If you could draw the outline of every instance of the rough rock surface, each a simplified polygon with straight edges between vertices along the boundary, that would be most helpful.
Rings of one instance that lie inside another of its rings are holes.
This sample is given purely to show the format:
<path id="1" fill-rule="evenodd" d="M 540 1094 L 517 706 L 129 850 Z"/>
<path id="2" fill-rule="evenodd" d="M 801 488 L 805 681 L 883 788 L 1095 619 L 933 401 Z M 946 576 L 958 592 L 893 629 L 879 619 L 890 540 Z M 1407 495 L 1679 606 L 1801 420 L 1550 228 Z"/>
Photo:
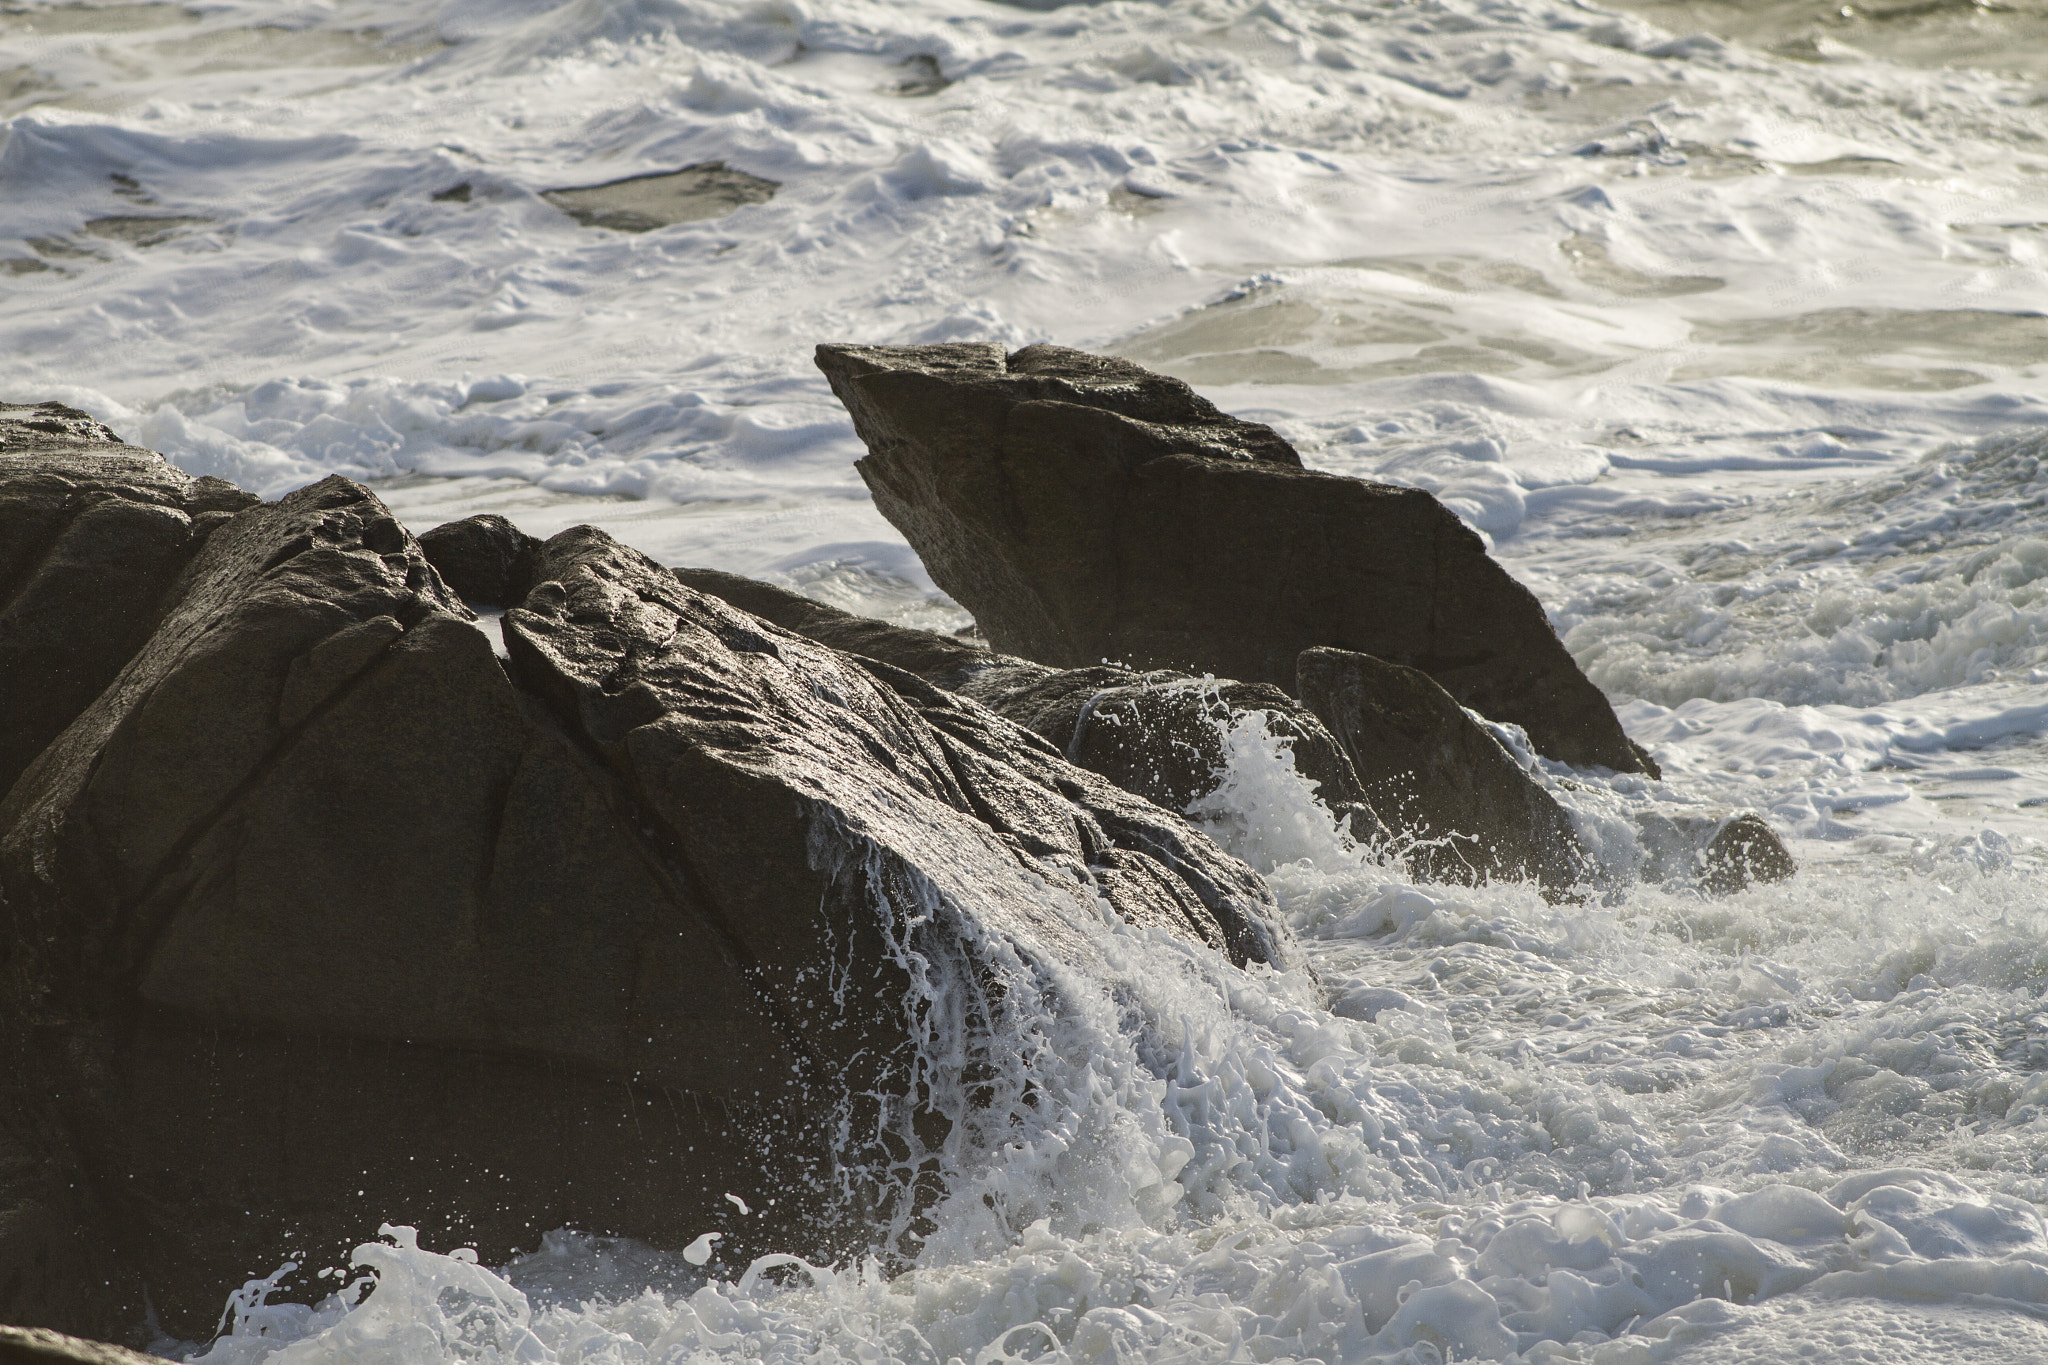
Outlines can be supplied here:
<path id="1" fill-rule="evenodd" d="M 736 782 L 775 754 L 774 774 L 796 789 L 830 796 L 838 820 L 894 838 L 886 810 L 937 804 L 913 822 L 917 846 L 940 864 L 924 874 L 946 886 L 963 854 L 942 852 L 948 834 L 962 850 L 1007 838 L 1030 855 L 1071 871 L 1132 868 L 1127 851 L 1171 869 L 1191 891 L 1164 917 L 1156 900 L 1123 902 L 1114 884 L 1098 888 L 1131 923 L 1157 923 L 1226 948 L 1238 959 L 1272 960 L 1278 949 L 1269 894 L 1250 871 L 1158 808 L 1074 767 L 1030 733 L 880 660 L 865 665 L 685 586 L 670 572 L 587 527 L 547 542 L 540 585 L 506 621 L 514 671 L 526 685 L 566 708 L 573 698 L 579 723 L 601 748 L 631 733 L 641 745 L 666 747 L 682 716 L 706 727 L 692 754 L 730 746 Z M 660 647 L 611 666 L 575 632 L 603 634 L 608 613 Z M 752 675 L 746 708 L 735 707 L 737 689 L 705 676 L 707 664 L 688 650 L 710 651 L 712 639 L 746 659 Z M 660 748 L 607 750 L 635 768 L 631 784 L 652 802 L 658 778 L 644 768 Z M 735 877 L 734 898 L 763 895 L 757 866 L 734 866 L 714 874 Z M 736 821 L 738 808 L 677 791 L 678 802 L 702 802 L 706 819 Z M 663 699 L 660 723 L 646 710 L 650 697 Z M 558 601 L 548 581 L 568 583 L 570 595 Z M 995 895 L 987 908 L 1007 913 L 1008 899 Z M 1073 827 L 1091 820 L 1102 826 L 1100 835 Z M 957 893 L 975 903 L 970 882 Z"/>
<path id="2" fill-rule="evenodd" d="M 988 650 L 951 636 L 861 617 L 771 585 L 714 570 L 675 569 L 678 579 L 806 637 L 844 651 L 881 660 L 972 699 L 1040 736 L 1075 764 L 1108 778 L 1115 785 L 1177 812 L 1215 790 L 1224 756 L 1219 724 L 1227 726 L 1248 711 L 1264 712 L 1269 733 L 1290 739 L 1297 770 L 1317 784 L 1321 798 L 1363 838 L 1380 829 L 1345 753 L 1312 712 L 1275 687 L 1161 671 L 1143 674 L 1107 665 L 1063 671 Z"/>
<path id="3" fill-rule="evenodd" d="M 1609 704 L 1565 651 L 1535 598 L 1487 555 L 1482 541 L 1428 493 L 1303 470 L 1296 453 L 1268 428 L 1226 417 L 1182 384 L 1125 362 L 1041 344 L 1008 356 L 995 344 L 903 347 L 820 346 L 817 359 L 871 452 L 858 464 L 880 510 L 909 540 L 938 584 L 970 610 L 994 648 L 1065 669 L 1113 661 L 1141 670 L 1167 667 L 1291 688 L 1299 652 L 1322 645 L 1363 652 L 1427 672 L 1463 705 L 1524 729 L 1540 752 L 1573 764 L 1655 772 L 1650 759 L 1627 740 Z"/>
<path id="4" fill-rule="evenodd" d="M 1350 755 L 1368 799 L 1388 825 L 1417 840 L 1408 856 L 1417 873 L 1434 879 L 1464 881 L 1536 879 L 1547 889 L 1562 891 L 1580 884 L 1592 870 L 1565 812 L 1496 739 L 1426 673 L 1354 652 L 1319 647 L 1302 653 L 1297 664 L 1299 696 L 1318 714 Z"/>
<path id="5" fill-rule="evenodd" d="M 0 404 L 0 717 L 0 796 L 36 756 L 98 695 L 147 636 L 165 594 L 204 539 L 226 517 L 258 499 L 216 478 L 193 479 L 155 453 L 128 445 L 88 415 L 59 403 L 33 406 Z"/>
<path id="6" fill-rule="evenodd" d="M 1100 907 L 1251 959 L 1276 955 L 1271 898 L 1253 874 L 1175 818 L 1066 763 L 1036 736 L 887 664 L 858 662 L 702 595 L 594 531 L 565 532 L 534 556 L 539 584 L 506 619 L 509 670 L 413 541 L 367 489 L 335 477 L 227 520 L 192 558 L 139 650 L 0 803 L 0 1316 L 118 1340 L 141 1322 L 145 1292 L 167 1330 L 190 1339 L 211 1329 L 227 1290 L 289 1248 L 325 1266 L 394 1215 L 493 1261 L 564 1224 L 675 1245 L 718 1227 L 730 1260 L 773 1248 L 838 1252 L 924 1172 L 910 1157 L 949 1122 L 909 1080 L 917 1028 L 942 1006 L 988 1018 L 1002 992 L 965 963 L 993 943 L 1023 962 L 1081 959 L 1109 926 Z M 842 1123 L 877 1137 L 851 1154 L 873 1178 L 832 1163 Z M 736 1222 L 726 1190 L 775 1212 Z M 937 984 L 905 964 L 962 963 Z M 839 1180 L 854 1198 L 791 1199 Z"/>
<path id="7" fill-rule="evenodd" d="M 955 691 L 973 677 L 995 665 L 1017 666 L 1045 675 L 1055 670 L 1003 655 L 953 635 L 900 626 L 850 613 L 772 584 L 712 569 L 677 568 L 669 570 L 679 581 L 788 630 L 841 651 L 875 659 L 915 674 L 944 690 Z"/>

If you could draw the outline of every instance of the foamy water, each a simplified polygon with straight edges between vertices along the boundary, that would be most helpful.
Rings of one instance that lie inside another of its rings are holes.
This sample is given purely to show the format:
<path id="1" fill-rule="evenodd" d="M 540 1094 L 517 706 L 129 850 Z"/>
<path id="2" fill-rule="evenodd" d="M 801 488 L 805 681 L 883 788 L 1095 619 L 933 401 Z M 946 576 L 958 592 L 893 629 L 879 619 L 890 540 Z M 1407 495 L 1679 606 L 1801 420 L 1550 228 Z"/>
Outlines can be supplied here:
<path id="1" fill-rule="evenodd" d="M 444 5 L 211 3 L 17 7 L 0 14 L 0 398 L 73 401 L 184 465 L 274 495 L 335 470 L 370 482 L 415 529 L 490 510 L 539 535 L 589 521 L 664 560 L 772 577 L 847 608 L 947 629 L 964 621 L 865 497 L 851 426 L 808 360 L 818 340 L 1056 342 L 1130 355 L 1289 435 L 1311 466 L 1427 487 L 1491 540 L 1668 775 L 1664 784 L 1530 763 L 1574 814 L 1606 877 L 1586 900 L 1550 905 L 1531 888 L 1413 885 L 1386 851 L 1350 847 L 1257 724 L 1229 735 L 1230 780 L 1192 815 L 1263 873 L 1286 909 L 1297 965 L 1241 972 L 1166 938 L 1097 927 L 1103 972 L 1023 992 L 988 1049 L 1050 1106 L 994 1110 L 950 1161 L 950 1194 L 914 1267 L 743 1265 L 561 1232 L 504 1268 L 372 1227 L 324 1305 L 290 1305 L 260 1283 L 235 1298 L 220 1341 L 162 1346 L 217 1362 L 917 1362 L 2031 1360 L 2048 1359 L 2048 889 L 2041 842 L 2048 809 L 2048 150 L 2037 8 L 1748 5 L 1649 0 L 1631 14 L 1550 0 L 1098 4 L 461 0 Z M 1757 809 L 1789 840 L 1801 876 L 1715 901 L 1663 873 L 1641 819 Z M 581 226 L 541 194 L 713 162 L 777 185 L 768 200 L 640 235 Z"/>

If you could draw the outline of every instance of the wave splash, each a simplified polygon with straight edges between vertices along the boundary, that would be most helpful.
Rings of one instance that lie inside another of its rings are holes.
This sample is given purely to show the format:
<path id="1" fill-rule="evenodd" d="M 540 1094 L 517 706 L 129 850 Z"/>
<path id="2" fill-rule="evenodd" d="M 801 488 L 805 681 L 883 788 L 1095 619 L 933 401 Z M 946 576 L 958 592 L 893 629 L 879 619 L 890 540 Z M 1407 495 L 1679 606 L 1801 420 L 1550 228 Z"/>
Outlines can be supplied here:
<path id="1" fill-rule="evenodd" d="M 1789 1340 L 1851 1304 L 1964 1333 L 1983 1304 L 2033 1314 L 1997 1330 L 2018 1350 L 2048 1308 L 2048 1231 L 2037 1211 L 2048 1088 L 2032 1071 L 2048 1054 L 2037 1002 L 2048 983 L 2048 904 L 2013 869 L 1949 858 L 1905 875 L 1826 872 L 1719 902 L 1645 886 L 1619 904 L 1548 904 L 1533 887 L 1412 885 L 1389 855 L 1343 836 L 1279 742 L 1254 721 L 1229 732 L 1226 783 L 1190 815 L 1258 869 L 1282 901 L 1301 965 L 1240 970 L 1164 935 L 1100 925 L 1092 973 L 1009 960 L 1005 1011 L 931 1010 L 920 1051 L 921 1085 L 980 1116 L 926 1155 L 945 1166 L 908 1263 L 890 1273 L 877 1258 L 826 1268 L 772 1256 L 734 1272 L 568 1231 L 494 1272 L 460 1249 L 439 1255 L 396 1226 L 356 1252 L 356 1276 L 319 1306 L 270 1303 L 283 1271 L 237 1294 L 229 1331 L 194 1357 L 207 1365 L 738 1360 L 1000 1365 L 1006 1362 L 1664 1360 L 1706 1341 Z"/>

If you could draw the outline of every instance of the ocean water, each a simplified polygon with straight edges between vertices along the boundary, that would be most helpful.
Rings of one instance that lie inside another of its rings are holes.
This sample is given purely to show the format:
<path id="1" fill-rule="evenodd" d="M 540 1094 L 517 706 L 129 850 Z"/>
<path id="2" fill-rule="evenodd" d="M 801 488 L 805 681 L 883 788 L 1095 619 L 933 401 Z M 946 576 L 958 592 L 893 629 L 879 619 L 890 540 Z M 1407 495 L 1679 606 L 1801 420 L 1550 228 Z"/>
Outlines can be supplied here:
<path id="1" fill-rule="evenodd" d="M 335 470 L 370 482 L 415 529 L 492 510 L 539 534 L 590 521 L 663 560 L 767 576 L 847 608 L 943 629 L 965 622 L 865 497 L 852 428 L 808 359 L 815 342 L 1051 341 L 1134 357 L 1289 435 L 1314 467 L 1427 487 L 1488 538 L 1667 773 L 1663 784 L 1528 763 L 1573 811 L 1606 876 L 1584 901 L 1412 882 L 1393 851 L 1350 846 L 1256 719 L 1229 735 L 1229 780 L 1190 814 L 1265 874 L 1287 913 L 1295 965 L 1241 972 L 1165 939 L 1102 931 L 1103 979 L 1068 979 L 997 1048 L 1050 1103 L 966 1152 L 915 1266 L 736 1265 L 559 1230 L 508 1267 L 374 1226 L 323 1304 L 288 1304 L 263 1280 L 234 1294 L 219 1341 L 160 1345 L 220 1365 L 331 1362 L 916 1362 L 1842 1362 L 2048 1360 L 2048 46 L 2040 4 L 1643 1 L 1625 10 L 1563 0 L 1108 0 L 763 0 L 207 0 L 84 5 L 8 0 L 0 18 L 0 398 L 74 402 L 181 464 L 274 495 Z M 1793 881 L 1710 900 L 1642 832 L 1644 819 L 1759 811 L 1802 863 Z M 645 232 L 587 225 L 624 210 L 676 220 Z M 597 195 L 546 195 L 715 165 Z"/>

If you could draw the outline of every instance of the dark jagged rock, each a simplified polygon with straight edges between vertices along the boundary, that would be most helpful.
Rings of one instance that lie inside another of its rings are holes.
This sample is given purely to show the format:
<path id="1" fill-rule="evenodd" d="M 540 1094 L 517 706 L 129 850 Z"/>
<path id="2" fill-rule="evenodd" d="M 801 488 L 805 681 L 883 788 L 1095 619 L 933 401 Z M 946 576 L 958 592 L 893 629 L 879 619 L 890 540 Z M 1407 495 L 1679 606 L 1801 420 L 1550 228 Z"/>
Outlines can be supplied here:
<path id="1" fill-rule="evenodd" d="M 11 1040 L 24 1062 L 14 1077 L 29 1095 L 57 1096 L 87 1184 L 106 1201 L 107 1259 L 140 1280 L 170 1331 L 189 1338 L 210 1330 L 226 1289 L 287 1246 L 330 1264 L 397 1210 L 445 1244 L 465 1240 L 500 1258 L 543 1228 L 571 1223 L 665 1232 L 658 1218 L 715 1218 L 718 1179 L 803 1178 L 727 1138 L 790 1072 L 792 1053 L 719 941 L 697 932 L 617 809 L 616 784 L 515 687 L 405 532 L 363 488 L 335 478 L 239 516 L 214 534 L 188 571 L 183 595 L 142 650 L 0 805 L 0 882 L 7 890 Z M 132 1301 L 106 1322 L 42 1321 L 104 1337 L 142 1318 Z"/>
<path id="2" fill-rule="evenodd" d="M 721 1228 L 725 1256 L 866 1246 L 868 1217 L 915 1211 L 918 1142 L 936 1145 L 949 1119 L 905 1074 L 920 1022 L 944 1005 L 985 1021 L 1005 1006 L 973 955 L 1003 943 L 1023 962 L 1086 958 L 1108 903 L 1125 917 L 1252 959 L 1276 955 L 1272 899 L 1254 875 L 1179 820 L 1065 762 L 1037 737 L 906 672 L 850 658 L 701 595 L 594 531 L 565 532 L 535 557 L 541 581 L 507 617 L 510 671 L 413 541 L 368 490 L 335 477 L 226 521 L 188 564 L 144 645 L 0 802 L 0 1316 L 118 1340 L 142 1321 L 144 1296 L 175 1336 L 210 1331 L 227 1289 L 289 1248 L 323 1267 L 391 1216 L 496 1261 L 565 1224 L 674 1246 Z M 726 1190 L 769 1212 L 736 1221 Z M 837 1153 L 840 1131 L 881 1135 Z M 824 1195 L 842 1178 L 867 1200 Z"/>
<path id="3" fill-rule="evenodd" d="M 418 537 L 419 548 L 444 581 L 466 604 L 499 608 L 518 604 L 530 589 L 541 541 L 523 533 L 503 516 L 485 514 L 438 526 Z"/>
<path id="4" fill-rule="evenodd" d="M 1418 874 L 1445 880 L 1536 879 L 1548 890 L 1563 891 L 1583 882 L 1591 869 L 1566 813 L 1502 746 L 1426 673 L 1359 653 L 1324 648 L 1304 651 L 1298 661 L 1298 693 L 1336 736 L 1353 762 L 1368 800 L 1388 825 L 1417 841 L 1408 855 Z"/>
<path id="5" fill-rule="evenodd" d="M 1182 811 L 1217 788 L 1223 756 L 1221 729 L 1249 711 L 1265 712 L 1269 733 L 1290 740 L 1297 771 L 1317 783 L 1320 797 L 1363 838 L 1379 829 L 1348 759 L 1314 714 L 1276 688 L 1161 671 L 1143 675 L 1114 666 L 1060 670 L 984 649 L 959 638 L 861 617 L 771 585 L 714 570 L 674 569 L 679 580 L 813 640 L 905 669 L 944 689 L 969 697 L 1045 739 L 1069 760 L 1169 810 Z"/>
<path id="6" fill-rule="evenodd" d="M 858 464 L 880 510 L 909 540 L 938 584 L 973 613 L 994 648 L 1065 669 L 1113 661 L 1138 669 L 1175 668 L 1290 688 L 1299 652 L 1319 645 L 1351 649 L 1424 670 L 1465 706 L 1525 729 L 1540 752 L 1570 763 L 1655 773 L 1654 764 L 1628 741 L 1604 696 L 1575 666 L 1533 596 L 1487 555 L 1481 540 L 1428 493 L 1303 470 L 1294 451 L 1268 428 L 1226 417 L 1183 385 L 1125 362 L 1044 345 L 1006 355 L 994 344 L 904 347 L 820 346 L 817 358 L 871 453 Z"/>
<path id="7" fill-rule="evenodd" d="M 155 453 L 128 445 L 89 415 L 53 402 L 36 406 L 0 405 L 0 716 L 0 795 L 5 793 L 31 761 L 99 694 L 148 635 L 165 594 L 215 525 L 258 499 L 216 478 L 194 479 Z"/>

